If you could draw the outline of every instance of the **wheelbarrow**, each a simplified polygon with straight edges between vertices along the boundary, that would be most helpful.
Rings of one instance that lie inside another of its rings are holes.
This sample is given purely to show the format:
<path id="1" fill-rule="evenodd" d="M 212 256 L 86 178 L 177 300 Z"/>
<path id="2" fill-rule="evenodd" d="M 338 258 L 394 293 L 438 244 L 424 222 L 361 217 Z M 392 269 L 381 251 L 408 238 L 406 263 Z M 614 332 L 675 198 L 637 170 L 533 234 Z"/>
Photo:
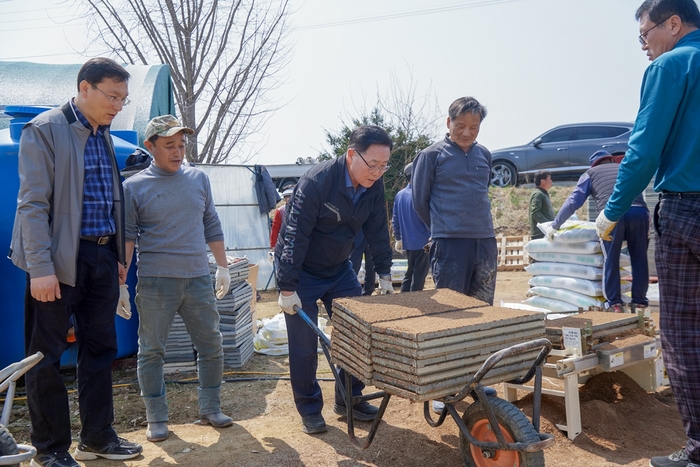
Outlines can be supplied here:
<path id="1" fill-rule="evenodd" d="M 542 338 L 510 346 L 492 354 L 472 376 L 469 381 L 459 393 L 440 398 L 446 407 L 435 421 L 430 414 L 430 401 L 424 401 L 424 416 L 428 424 L 433 427 L 441 426 L 449 414 L 458 426 L 460 433 L 460 450 L 466 467 L 539 467 L 545 465 L 543 449 L 553 446 L 555 442 L 554 435 L 539 432 L 542 377 L 542 367 L 552 347 L 548 339 Z M 330 353 L 331 341 L 301 308 L 295 307 L 296 311 L 318 336 L 323 351 L 335 379 L 339 384 L 347 409 L 347 429 L 351 444 L 359 450 L 366 450 L 372 443 L 392 395 L 387 389 L 360 396 L 354 396 L 344 389 L 351 387 L 351 375 L 346 368 L 345 382 L 340 380 L 339 371 L 332 362 Z M 514 404 L 493 396 L 487 396 L 480 382 L 502 359 L 540 349 L 528 372 L 522 377 L 510 382 L 514 384 L 525 384 L 534 378 L 532 423 Z M 354 417 L 352 407 L 357 403 L 381 398 L 381 402 L 376 416 L 365 439 L 359 439 L 354 432 Z M 461 417 L 453 404 L 465 399 L 468 395 L 475 401 L 468 406 Z"/>
<path id="2" fill-rule="evenodd" d="M 32 459 L 36 454 L 36 449 L 32 446 L 17 444 L 5 427 L 7 426 L 12 408 L 17 380 L 40 361 L 44 357 L 40 351 L 16 363 L 10 365 L 0 371 L 0 394 L 7 391 L 0 419 L 0 466 L 9 466 L 18 465 L 22 462 Z"/>

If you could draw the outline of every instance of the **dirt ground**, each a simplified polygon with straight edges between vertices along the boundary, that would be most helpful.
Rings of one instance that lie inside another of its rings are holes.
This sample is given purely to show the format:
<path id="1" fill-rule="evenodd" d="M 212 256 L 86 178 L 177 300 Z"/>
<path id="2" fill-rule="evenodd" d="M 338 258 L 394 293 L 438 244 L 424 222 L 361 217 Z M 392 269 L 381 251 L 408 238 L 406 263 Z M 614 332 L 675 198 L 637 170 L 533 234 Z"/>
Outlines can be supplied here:
<path id="1" fill-rule="evenodd" d="M 129 461 L 89 461 L 86 466 L 197 466 L 375 466 L 379 467 L 464 465 L 460 451 L 459 432 L 453 420 L 447 420 L 441 427 L 431 428 L 422 417 L 423 406 L 398 397 L 391 398 L 373 444 L 364 451 L 358 451 L 349 443 L 345 418 L 335 415 L 332 410 L 333 388 L 327 363 L 320 355 L 319 375 L 326 405 L 322 411 L 328 425 L 328 433 L 311 436 L 302 432 L 287 376 L 288 358 L 256 355 L 243 371 L 229 372 L 224 376 L 228 381 L 222 387 L 222 410 L 234 418 L 235 424 L 231 428 L 217 429 L 193 423 L 198 419 L 196 384 L 190 380 L 194 375 L 170 375 L 167 389 L 170 408 L 170 437 L 162 443 L 151 443 L 145 440 L 144 408 L 138 393 L 133 359 L 120 362 L 115 371 L 114 405 L 116 429 L 123 437 L 144 444 L 144 455 Z M 547 466 L 587 467 L 598 466 L 647 466 L 650 456 L 673 452 L 683 446 L 685 437 L 670 389 L 664 388 L 655 393 L 647 393 L 622 372 L 600 374 L 580 388 L 583 433 L 572 442 L 555 425 L 565 421 L 564 399 L 543 395 L 541 431 L 554 434 L 556 444 L 544 452 Z M 499 272 L 495 304 L 505 301 L 519 301 L 525 298 L 529 276 L 526 272 Z M 29 420 L 24 402 L 16 398 L 9 428 L 19 442 L 28 443 Z M 277 313 L 275 293 L 263 293 L 258 308 L 258 317 L 270 317 Z M 517 404 L 527 416 L 531 414 L 531 398 L 523 392 Z M 79 431 L 77 405 L 73 394 L 70 410 L 74 417 L 74 439 Z M 357 421 L 356 432 L 359 437 L 365 437 L 369 424 Z M 466 407 L 469 398 L 456 405 L 461 414 Z M 560 387 L 558 381 L 545 381 L 545 387 Z"/>

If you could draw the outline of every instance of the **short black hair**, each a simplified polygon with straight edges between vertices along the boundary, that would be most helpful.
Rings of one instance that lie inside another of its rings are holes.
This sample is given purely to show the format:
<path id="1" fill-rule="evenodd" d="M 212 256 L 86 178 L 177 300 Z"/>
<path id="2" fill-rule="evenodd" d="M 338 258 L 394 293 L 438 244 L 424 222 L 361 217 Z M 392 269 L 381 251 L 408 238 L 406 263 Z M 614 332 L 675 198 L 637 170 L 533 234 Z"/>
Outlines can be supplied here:
<path id="1" fill-rule="evenodd" d="M 378 126 L 372 125 L 366 125 L 355 128 L 352 132 L 349 138 L 349 142 L 348 147 L 356 150 L 362 152 L 366 151 L 372 144 L 376 144 L 384 146 L 388 146 L 391 151 L 393 148 L 393 142 L 387 131 Z"/>
<path id="2" fill-rule="evenodd" d="M 640 21 L 642 16 L 646 13 L 650 21 L 657 24 L 674 15 L 678 15 L 681 18 L 682 22 L 695 27 L 700 27 L 700 11 L 695 0 L 645 0 L 635 13 L 635 20 Z"/>
<path id="3" fill-rule="evenodd" d="M 450 119 L 453 120 L 465 113 L 469 112 L 480 115 L 481 121 L 483 121 L 487 115 L 487 111 L 485 107 L 478 102 L 474 97 L 461 97 L 456 100 L 450 105 L 448 113 Z"/>
<path id="4" fill-rule="evenodd" d="M 535 185 L 537 187 L 539 187 L 542 181 L 546 180 L 551 174 L 548 170 L 544 170 L 536 172 L 534 179 Z"/>
<path id="5" fill-rule="evenodd" d="M 79 91 L 81 82 L 86 81 L 93 85 L 99 84 L 105 79 L 111 79 L 117 82 L 128 82 L 130 75 L 126 69 L 113 60 L 103 57 L 97 57 L 89 60 L 83 64 L 78 73 L 77 78 L 77 86 Z"/>

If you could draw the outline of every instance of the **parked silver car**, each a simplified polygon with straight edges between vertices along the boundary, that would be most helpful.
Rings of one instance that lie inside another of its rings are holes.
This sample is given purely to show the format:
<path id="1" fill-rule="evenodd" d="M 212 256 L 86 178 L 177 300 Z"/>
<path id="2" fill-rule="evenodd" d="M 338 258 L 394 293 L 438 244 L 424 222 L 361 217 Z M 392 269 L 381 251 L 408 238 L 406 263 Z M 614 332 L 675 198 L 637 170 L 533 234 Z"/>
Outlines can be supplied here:
<path id="1" fill-rule="evenodd" d="M 627 151 L 627 144 L 633 124 L 628 122 L 595 122 L 564 125 L 556 127 L 544 133 L 525 145 L 496 150 L 492 154 L 492 167 L 491 184 L 500 187 L 515 185 L 524 180 L 531 180 L 536 172 L 543 170 L 550 171 L 554 180 L 575 180 L 590 167 L 589 156 L 598 150 L 604 149 L 611 153 Z"/>

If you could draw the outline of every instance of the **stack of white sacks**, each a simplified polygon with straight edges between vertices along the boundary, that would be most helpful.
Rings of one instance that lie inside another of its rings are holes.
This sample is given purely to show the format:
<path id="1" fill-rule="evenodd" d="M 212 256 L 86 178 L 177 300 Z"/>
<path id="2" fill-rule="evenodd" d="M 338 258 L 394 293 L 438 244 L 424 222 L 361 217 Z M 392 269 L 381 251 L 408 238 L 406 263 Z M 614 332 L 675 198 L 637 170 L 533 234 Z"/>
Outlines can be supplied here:
<path id="1" fill-rule="evenodd" d="M 596 232 L 594 223 L 570 219 L 564 223 L 551 241 L 545 238 L 529 241 L 524 248 L 535 261 L 524 269 L 534 276 L 529 282 L 531 286 L 528 293 L 531 297 L 523 302 L 532 306 L 555 312 L 577 311 L 580 307 L 586 311 L 590 307 L 604 308 L 603 275 L 604 258 L 600 242 Z M 629 257 L 621 254 L 620 267 L 629 267 Z M 621 281 L 624 301 L 624 292 L 631 290 L 631 282 Z M 537 224 L 542 230 L 551 223 Z"/>

